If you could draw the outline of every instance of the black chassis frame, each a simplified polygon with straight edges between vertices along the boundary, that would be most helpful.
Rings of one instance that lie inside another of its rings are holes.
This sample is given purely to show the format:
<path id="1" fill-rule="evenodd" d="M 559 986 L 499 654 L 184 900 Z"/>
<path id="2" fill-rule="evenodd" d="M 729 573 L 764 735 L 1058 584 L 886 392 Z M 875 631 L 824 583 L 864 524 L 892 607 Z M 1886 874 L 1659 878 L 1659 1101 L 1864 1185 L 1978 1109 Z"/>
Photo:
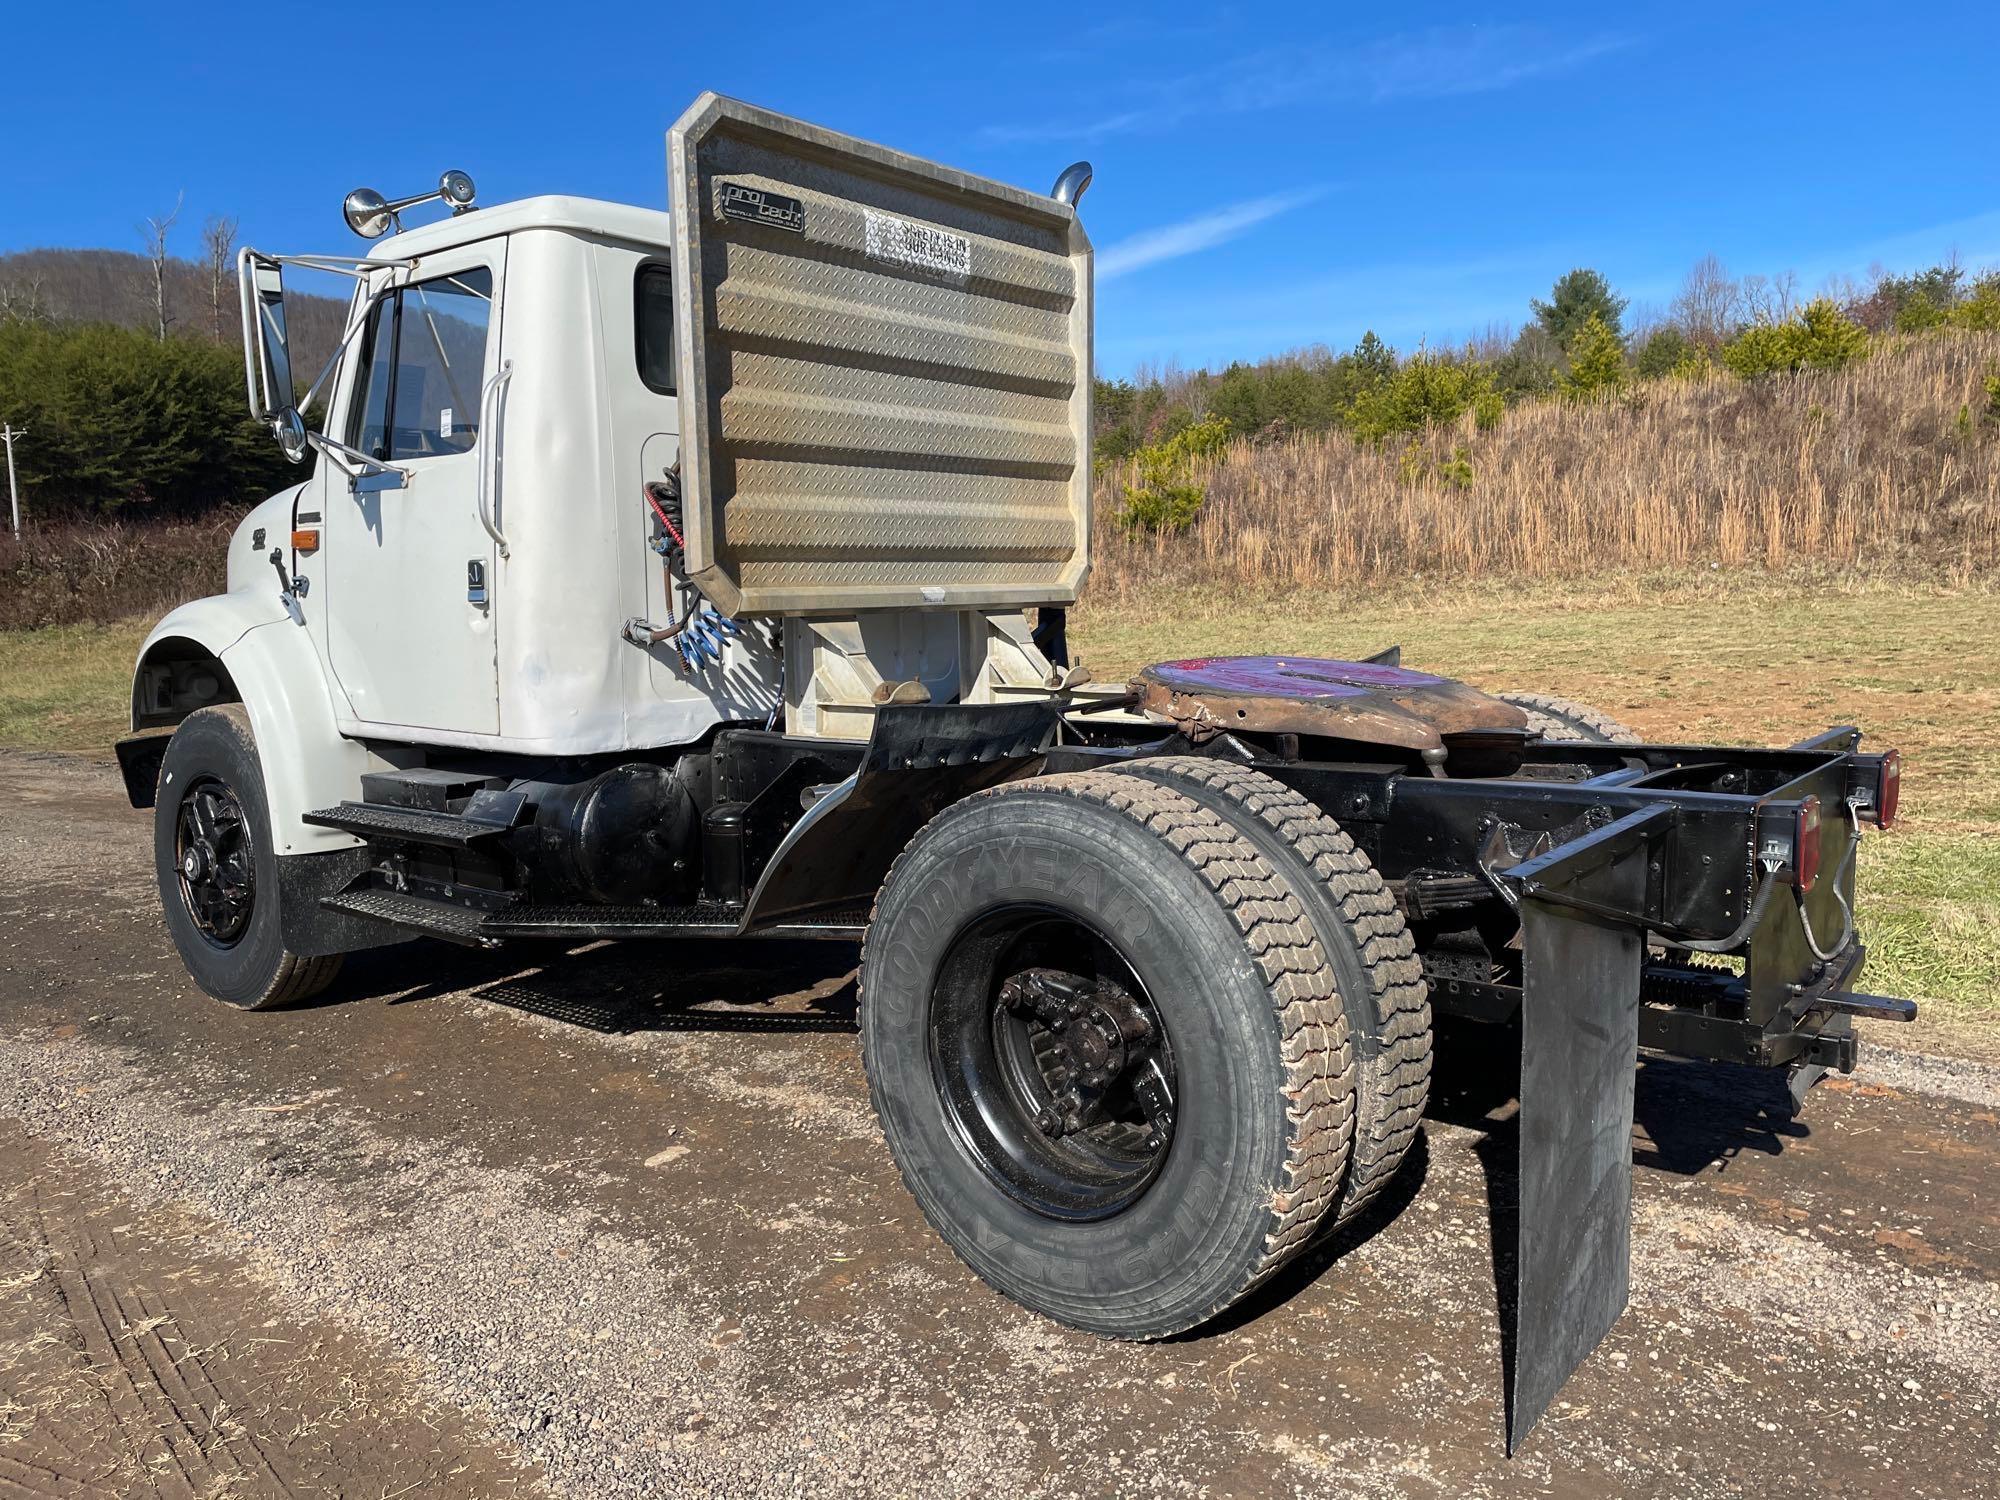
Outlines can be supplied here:
<path id="1" fill-rule="evenodd" d="M 1424 956 L 1435 1009 L 1481 1021 L 1510 1021 L 1522 1009 L 1521 948 L 1514 938 L 1528 886 L 1548 878 L 1529 865 L 1640 812 L 1647 854 L 1644 886 L 1614 912 L 1594 913 L 1648 933 L 1640 1033 L 1645 1045 L 1673 1055 L 1795 1070 L 1796 1082 L 1854 1064 L 1853 1016 L 1908 1019 L 1910 1004 L 1853 993 L 1866 953 L 1853 931 L 1856 846 L 1884 758 L 1859 751 L 1860 730 L 1839 726 L 1786 749 L 1532 741 L 1522 771 L 1506 778 L 1440 778 L 1411 763 L 1301 757 L 1297 737 L 1220 735 L 1205 744 L 1059 714 L 1049 705 L 885 706 L 869 744 L 849 749 L 851 772 L 803 817 L 761 826 L 746 855 L 743 931 L 806 912 L 867 902 L 894 854 L 940 808 L 981 786 L 1027 776 L 1099 769 L 1147 756 L 1204 754 L 1248 764 L 1303 793 L 1339 822 L 1401 895 Z M 825 763 L 827 743 L 758 732 L 724 732 L 713 749 L 719 784 L 780 785 L 795 757 Z M 1801 803 L 1816 797 L 1821 813 L 1820 879 L 1801 897 L 1791 880 L 1792 842 Z M 1722 951 L 1740 964 L 1689 962 L 1682 944 Z"/>

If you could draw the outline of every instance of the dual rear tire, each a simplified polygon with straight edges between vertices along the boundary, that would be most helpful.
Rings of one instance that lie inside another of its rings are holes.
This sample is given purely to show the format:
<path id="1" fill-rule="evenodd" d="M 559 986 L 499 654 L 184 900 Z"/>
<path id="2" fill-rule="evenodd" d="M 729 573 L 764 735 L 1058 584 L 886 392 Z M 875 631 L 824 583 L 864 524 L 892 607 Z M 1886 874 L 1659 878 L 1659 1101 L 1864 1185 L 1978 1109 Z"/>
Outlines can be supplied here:
<path id="1" fill-rule="evenodd" d="M 1364 856 L 1304 799 L 1259 773 L 1196 760 L 1160 760 L 1109 771 L 1034 779 L 975 795 L 944 810 L 904 850 L 881 889 L 862 957 L 862 1043 L 871 1096 L 903 1178 L 939 1234 L 981 1277 L 1022 1304 L 1082 1329 L 1129 1338 L 1162 1337 L 1200 1324 L 1235 1303 L 1380 1190 L 1413 1140 L 1429 1078 L 1429 1018 L 1420 972 L 1395 904 Z"/>

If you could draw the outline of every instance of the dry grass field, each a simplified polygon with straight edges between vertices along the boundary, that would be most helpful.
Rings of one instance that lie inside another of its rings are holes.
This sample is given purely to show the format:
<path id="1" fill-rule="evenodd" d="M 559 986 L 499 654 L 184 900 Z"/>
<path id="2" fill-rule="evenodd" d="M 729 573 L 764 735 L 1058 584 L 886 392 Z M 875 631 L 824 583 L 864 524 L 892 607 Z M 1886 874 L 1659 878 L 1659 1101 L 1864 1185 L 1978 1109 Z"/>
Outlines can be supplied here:
<path id="1" fill-rule="evenodd" d="M 1116 523 L 1125 475 L 1113 472 L 1100 484 L 1091 596 L 1097 604 L 1121 603 L 1159 582 L 1230 591 L 1238 580 L 1273 588 L 1315 589 L 1375 584 L 1401 589 L 1409 579 L 1594 580 L 1611 571 L 1824 567 L 1963 584 L 2000 565 L 2000 406 L 1988 382 L 2000 378 L 2000 334 L 1958 333 L 1880 340 L 1870 357 L 1844 370 L 1757 379 L 1654 380 L 1617 398 L 1581 404 L 1550 400 L 1511 407 L 1493 430 L 1481 431 L 1470 412 L 1456 424 L 1370 447 L 1339 432 L 1235 445 L 1204 476 L 1209 495 L 1192 529 L 1180 536 L 1127 538 Z"/>

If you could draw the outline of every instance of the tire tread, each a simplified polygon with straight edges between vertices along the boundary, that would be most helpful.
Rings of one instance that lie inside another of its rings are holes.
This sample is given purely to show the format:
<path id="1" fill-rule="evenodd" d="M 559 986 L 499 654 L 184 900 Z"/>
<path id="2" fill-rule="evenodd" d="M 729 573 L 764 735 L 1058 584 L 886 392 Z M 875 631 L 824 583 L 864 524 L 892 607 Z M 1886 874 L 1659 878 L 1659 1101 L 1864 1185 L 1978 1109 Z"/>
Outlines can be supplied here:
<path id="1" fill-rule="evenodd" d="M 1577 740 L 1614 744 L 1637 744 L 1643 741 L 1637 732 L 1590 705 L 1558 696 L 1533 692 L 1509 690 L 1494 695 L 1528 713 L 1530 730 L 1541 738 L 1557 740 Z"/>
<path id="2" fill-rule="evenodd" d="M 1355 1121 L 1348 1173 L 1333 1223 L 1345 1223 L 1357 1215 L 1394 1176 L 1415 1141 L 1428 1100 L 1433 1061 L 1432 1013 L 1420 958 L 1394 898 L 1371 861 L 1340 826 L 1307 797 L 1271 777 L 1246 766 L 1196 757 L 1165 757 L 1136 763 L 1121 773 L 1145 780 L 1149 773 L 1198 783 L 1225 797 L 1291 847 L 1329 895 L 1350 934 L 1367 981 L 1369 1013 L 1355 1046 Z"/>

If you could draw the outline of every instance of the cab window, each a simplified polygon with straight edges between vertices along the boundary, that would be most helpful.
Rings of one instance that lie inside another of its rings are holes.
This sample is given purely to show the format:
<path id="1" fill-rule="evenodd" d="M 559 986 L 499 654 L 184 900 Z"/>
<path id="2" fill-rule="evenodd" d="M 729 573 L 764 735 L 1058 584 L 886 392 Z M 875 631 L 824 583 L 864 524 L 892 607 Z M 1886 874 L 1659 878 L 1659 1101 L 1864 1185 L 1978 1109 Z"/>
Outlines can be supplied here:
<path id="1" fill-rule="evenodd" d="M 659 263 L 645 263 L 638 268 L 635 284 L 637 365 L 640 378 L 649 389 L 659 394 L 675 394 L 676 378 L 673 338 L 674 313 L 670 267 Z"/>
<path id="2" fill-rule="evenodd" d="M 363 341 L 362 366 L 349 443 L 379 461 L 391 462 L 469 451 L 477 442 L 480 398 L 490 326 L 492 274 L 484 267 L 419 282 L 383 296 L 371 313 Z"/>

